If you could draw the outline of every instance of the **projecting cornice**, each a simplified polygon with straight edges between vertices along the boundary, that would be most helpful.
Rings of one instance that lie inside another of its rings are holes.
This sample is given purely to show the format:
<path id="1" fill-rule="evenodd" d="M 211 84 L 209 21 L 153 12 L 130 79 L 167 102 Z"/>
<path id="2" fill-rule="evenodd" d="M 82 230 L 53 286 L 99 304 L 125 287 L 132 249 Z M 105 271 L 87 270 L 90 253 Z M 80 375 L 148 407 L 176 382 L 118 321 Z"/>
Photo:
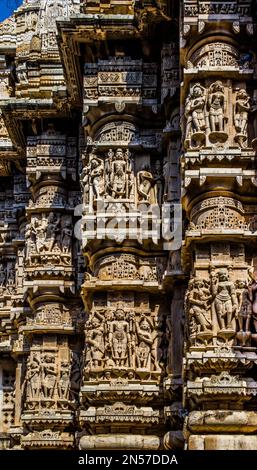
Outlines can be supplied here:
<path id="1" fill-rule="evenodd" d="M 127 41 L 131 39 L 136 40 L 140 40 L 153 35 L 156 26 L 163 22 L 167 22 L 171 19 L 164 15 L 159 9 L 155 8 L 147 9 L 147 8 L 134 15 L 126 14 L 79 14 L 65 18 L 59 18 L 57 22 L 58 36 L 57 40 L 62 61 L 65 73 L 67 88 L 73 105 L 81 107 L 82 101 L 82 77 L 80 57 L 82 44 L 90 44 L 98 42 L 115 41 Z"/>
<path id="2" fill-rule="evenodd" d="M 44 118 L 63 117 L 67 116 L 67 103 L 57 101 L 53 99 L 17 99 L 13 98 L 8 100 L 0 101 L 0 106 L 5 124 L 13 144 L 20 156 L 25 156 L 26 136 L 23 125 L 24 121 L 33 121 Z"/>

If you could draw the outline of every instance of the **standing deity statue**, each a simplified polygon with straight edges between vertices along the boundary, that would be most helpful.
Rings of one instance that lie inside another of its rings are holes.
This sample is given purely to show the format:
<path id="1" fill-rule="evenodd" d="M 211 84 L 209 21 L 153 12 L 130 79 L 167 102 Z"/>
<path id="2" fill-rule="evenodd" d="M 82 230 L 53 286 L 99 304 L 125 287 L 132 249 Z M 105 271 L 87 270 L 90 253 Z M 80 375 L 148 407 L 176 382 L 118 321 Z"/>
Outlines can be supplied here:
<path id="1" fill-rule="evenodd" d="M 250 97 L 244 89 L 240 89 L 236 95 L 236 100 L 234 108 L 234 121 L 235 127 L 237 134 L 235 140 L 239 145 L 241 147 L 245 147 L 247 144 L 247 140 L 248 134 L 247 130 L 248 122 L 248 117 L 250 110 Z"/>
<path id="2" fill-rule="evenodd" d="M 90 176 L 93 193 L 96 199 L 101 199 L 105 193 L 104 171 L 104 165 L 103 161 L 94 155 L 93 155 L 91 160 L 90 161 Z"/>
<path id="3" fill-rule="evenodd" d="M 62 249 L 63 253 L 69 253 L 71 246 L 72 228 L 71 221 L 69 215 L 68 217 L 64 216 L 62 219 L 61 224 L 61 241 Z"/>
<path id="4" fill-rule="evenodd" d="M 236 293 L 235 284 L 230 280 L 229 275 L 226 269 L 220 269 L 217 275 L 213 272 L 211 272 L 211 277 L 212 293 L 214 297 L 214 307 L 219 327 L 221 330 L 234 329 L 233 325 L 233 321 L 238 315 L 238 305 Z"/>
<path id="5" fill-rule="evenodd" d="M 89 204 L 90 183 L 91 166 L 91 162 L 88 162 L 86 166 L 83 169 L 81 177 L 81 183 L 84 195 L 84 200 L 85 204 Z"/>
<path id="6" fill-rule="evenodd" d="M 48 222 L 46 230 L 46 235 L 45 239 L 44 248 L 51 252 L 53 249 L 56 243 L 58 242 L 60 234 L 60 226 L 61 218 L 60 214 L 57 214 L 57 215 L 52 212 L 51 211 L 48 218 Z"/>
<path id="7" fill-rule="evenodd" d="M 186 131 L 185 136 L 186 140 L 190 139 L 194 133 L 201 133 L 205 132 L 206 127 L 205 108 L 206 97 L 205 96 L 205 88 L 198 83 L 193 86 L 193 87 L 191 92 L 188 97 L 186 101 L 185 110 L 185 116 L 187 121 L 186 124 Z"/>
<path id="8" fill-rule="evenodd" d="M 212 329 L 212 325 L 211 321 L 210 316 L 208 312 L 210 308 L 208 304 L 212 297 L 209 288 L 205 284 L 205 280 L 196 278 L 189 281 L 189 285 L 186 300 L 187 298 L 187 302 L 189 314 L 189 322 L 194 324 L 193 329 L 196 333 L 205 332 L 210 332 Z"/>
<path id="9" fill-rule="evenodd" d="M 136 348 L 136 363 L 138 368 L 146 369 L 150 371 L 151 367 L 151 350 L 154 340 L 152 336 L 152 328 L 150 323 L 145 316 L 138 325 L 136 321 L 136 332 L 138 340 L 138 345 Z"/>
<path id="10" fill-rule="evenodd" d="M 111 353 L 111 357 L 115 366 L 124 367 L 128 365 L 131 342 L 129 323 L 125 318 L 125 312 L 121 309 L 117 309 L 114 315 L 114 319 L 110 322 L 109 327 L 109 346 Z"/>
<path id="11" fill-rule="evenodd" d="M 42 391 L 42 395 L 44 399 L 51 398 L 53 398 L 54 393 L 56 384 L 57 375 L 55 365 L 55 359 L 52 355 L 48 354 L 44 354 L 43 360 L 41 364 L 41 379 Z"/>
<path id="12" fill-rule="evenodd" d="M 150 198 L 151 193 L 151 189 L 153 188 L 154 183 L 154 179 L 152 173 L 151 173 L 146 169 L 138 172 L 137 177 L 137 188 L 140 202 L 141 201 L 148 202 Z"/>
<path id="13" fill-rule="evenodd" d="M 242 89 L 237 92 L 236 96 L 236 100 L 234 112 L 234 118 L 235 126 L 237 133 L 243 134 L 243 135 L 247 136 L 247 132 L 248 114 L 250 110 L 250 98 L 246 91 Z"/>
<path id="14" fill-rule="evenodd" d="M 46 233 L 48 225 L 48 221 L 46 217 L 44 215 L 41 220 L 37 218 L 36 218 L 31 221 L 31 229 L 33 234 L 35 234 L 36 246 L 36 250 L 38 254 L 41 253 L 42 249 L 44 248 L 45 244 Z"/>
<path id="15" fill-rule="evenodd" d="M 246 281 L 242 281 L 241 280 L 237 281 L 237 288 L 238 310 L 238 319 L 239 331 L 242 332 L 249 332 L 250 330 L 250 323 L 252 311 L 252 306 L 250 298 L 250 292 Z"/>
<path id="16" fill-rule="evenodd" d="M 249 296 L 252 306 L 251 317 L 253 324 L 253 328 L 254 326 L 255 333 L 257 333 L 257 283 L 253 276 L 251 276 L 252 280 L 252 282 L 249 287 Z"/>
<path id="17" fill-rule="evenodd" d="M 161 205 L 163 201 L 163 197 L 164 183 L 165 183 L 164 178 L 162 166 L 160 160 L 157 160 L 155 164 L 154 177 L 154 182 L 156 186 L 156 194 L 157 202 L 160 206 Z"/>
<path id="18" fill-rule="evenodd" d="M 7 273 L 7 268 L 5 264 L 1 263 L 0 268 L 0 287 L 4 287 L 6 283 Z"/>
<path id="19" fill-rule="evenodd" d="M 217 81 L 211 85 L 209 89 L 208 96 L 209 121 L 210 127 L 210 131 L 215 133 L 216 132 L 224 132 L 224 127 L 226 108 L 226 103 L 224 87 L 221 81 Z"/>
<path id="20" fill-rule="evenodd" d="M 95 368 L 101 366 L 104 356 L 105 349 L 104 344 L 104 328 L 103 324 L 100 319 L 95 316 L 91 320 L 90 324 L 87 324 L 86 335 L 86 340 L 87 348 L 85 362 L 87 366 Z"/>
<path id="21" fill-rule="evenodd" d="M 253 129 L 253 137 L 252 144 L 255 149 L 257 148 L 257 90 L 255 89 L 253 93 L 253 96 L 250 110 L 251 114 L 252 117 L 251 117 Z"/>

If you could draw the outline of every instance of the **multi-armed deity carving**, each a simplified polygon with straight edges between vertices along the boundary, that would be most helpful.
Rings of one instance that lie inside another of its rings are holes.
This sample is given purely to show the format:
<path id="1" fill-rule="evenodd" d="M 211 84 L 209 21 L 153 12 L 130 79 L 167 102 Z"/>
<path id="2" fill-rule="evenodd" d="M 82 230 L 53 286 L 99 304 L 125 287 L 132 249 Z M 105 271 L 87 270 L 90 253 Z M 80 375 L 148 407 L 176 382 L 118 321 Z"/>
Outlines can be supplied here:
<path id="1" fill-rule="evenodd" d="M 190 145 L 190 141 L 195 141 L 201 143 L 205 138 L 205 131 L 207 126 L 206 121 L 205 105 L 206 103 L 206 90 L 198 83 L 194 85 L 187 99 L 185 107 L 185 116 L 187 120 L 186 125 L 185 139 L 185 143 L 186 147 Z"/>
<path id="2" fill-rule="evenodd" d="M 31 217 L 31 223 L 27 225 L 26 234 L 27 247 L 26 254 L 26 258 L 30 264 L 37 264 L 40 258 L 40 261 L 47 260 L 47 255 L 53 255 L 57 254 L 64 263 L 69 264 L 71 255 L 71 246 L 72 230 L 71 217 L 68 215 L 61 215 L 60 213 L 50 212 Z"/>
<path id="3" fill-rule="evenodd" d="M 213 269 L 210 274 L 211 280 L 211 286 L 213 298 L 213 305 L 214 311 L 218 324 L 219 330 L 219 334 L 225 334 L 225 338 L 227 334 L 235 334 L 235 319 L 238 314 L 238 305 L 235 285 L 230 279 L 227 269 L 223 268 L 216 273 Z"/>
<path id="4" fill-rule="evenodd" d="M 134 167 L 134 161 L 133 157 L 129 151 L 119 148 L 115 150 L 109 149 L 107 157 L 91 153 L 89 157 L 89 161 L 84 168 L 82 175 L 82 182 L 84 189 L 84 202 L 92 207 L 98 201 L 105 201 L 111 203 L 118 203 L 120 208 L 122 204 L 128 203 L 133 205 L 141 202 L 146 203 L 155 204 L 157 200 L 156 181 L 155 177 L 151 169 L 146 166 L 140 169 L 136 175 Z"/>
<path id="5" fill-rule="evenodd" d="M 235 90 L 228 102 L 228 89 L 219 79 L 206 88 L 199 83 L 194 84 L 186 100 L 185 109 L 186 126 L 185 131 L 185 148 L 195 148 L 208 147 L 217 144 L 222 144 L 229 141 L 229 145 L 233 145 L 233 141 L 230 141 L 230 133 L 234 134 L 234 141 L 239 147 L 243 148 L 247 146 L 248 134 L 248 116 L 250 109 L 250 98 L 245 89 Z"/>
<path id="6" fill-rule="evenodd" d="M 157 358 L 158 347 L 161 333 L 155 319 L 148 312 L 144 313 L 140 313 L 119 307 L 116 309 L 110 308 L 95 310 L 91 315 L 86 325 L 85 379 L 90 380 L 90 377 L 102 378 L 104 371 L 108 371 L 110 377 L 145 378 L 147 373 L 147 377 L 155 377 L 160 371 L 160 366 L 158 365 Z"/>
<path id="7" fill-rule="evenodd" d="M 236 95 L 236 99 L 234 111 L 234 121 L 236 132 L 235 140 L 239 143 L 240 147 L 244 147 L 247 140 L 248 135 L 247 130 L 248 121 L 248 117 L 250 109 L 250 98 L 245 89 L 240 89 Z"/>

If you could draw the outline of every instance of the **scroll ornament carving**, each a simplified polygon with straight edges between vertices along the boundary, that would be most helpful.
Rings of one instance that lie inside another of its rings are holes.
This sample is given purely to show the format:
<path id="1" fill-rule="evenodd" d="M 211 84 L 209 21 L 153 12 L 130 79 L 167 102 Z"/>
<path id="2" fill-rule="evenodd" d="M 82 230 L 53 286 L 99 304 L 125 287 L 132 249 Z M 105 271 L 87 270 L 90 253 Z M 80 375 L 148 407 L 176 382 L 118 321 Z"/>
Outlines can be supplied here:
<path id="1" fill-rule="evenodd" d="M 133 378 L 135 373 L 137 377 L 148 377 L 160 370 L 157 361 L 157 345 L 159 333 L 154 322 L 154 319 L 145 314 L 138 315 L 133 312 L 126 312 L 121 307 L 115 310 L 108 311 L 97 311 L 92 314 L 86 325 L 85 378 L 90 378 L 91 374 L 101 376 L 104 370 L 108 370 L 111 377 L 124 377 Z"/>

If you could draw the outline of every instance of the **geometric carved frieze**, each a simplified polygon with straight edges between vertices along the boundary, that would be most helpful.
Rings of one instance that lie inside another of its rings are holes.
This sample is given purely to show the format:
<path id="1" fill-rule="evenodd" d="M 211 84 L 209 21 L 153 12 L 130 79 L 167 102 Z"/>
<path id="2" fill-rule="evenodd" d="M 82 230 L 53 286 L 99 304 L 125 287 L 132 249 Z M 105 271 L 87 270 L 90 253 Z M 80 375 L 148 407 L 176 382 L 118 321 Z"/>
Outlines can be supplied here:
<path id="1" fill-rule="evenodd" d="M 238 50 L 232 45 L 221 42 L 212 43 L 206 44 L 198 49 L 191 55 L 187 65 L 188 68 L 194 68 L 205 69 L 208 71 L 213 69 L 219 68 L 228 67 L 232 70 L 238 68 L 239 57 Z"/>
<path id="2" fill-rule="evenodd" d="M 116 102 L 121 100 L 125 103 L 133 103 L 137 104 L 141 98 L 143 104 L 151 106 L 156 103 L 157 71 L 157 64 L 153 63 L 145 63 L 141 60 L 134 60 L 129 57 L 119 58 L 113 57 L 106 61 L 101 59 L 95 64 L 86 63 L 84 73 L 84 106 L 92 105 L 99 101 L 108 103 Z"/>
<path id="3" fill-rule="evenodd" d="M 48 303 L 38 307 L 33 318 L 27 316 L 26 325 L 19 328 L 19 332 L 34 333 L 56 333 L 58 332 L 67 334 L 77 332 L 83 332 L 84 323 L 83 314 L 80 307 L 74 306 L 69 308 L 62 304 L 52 303 Z"/>
<path id="4" fill-rule="evenodd" d="M 165 258 L 140 258 L 132 254 L 117 254 L 117 256 L 113 255 L 100 258 L 94 265 L 94 276 L 100 280 L 111 280 L 120 279 L 152 281 L 161 281 L 165 266 Z"/>
<path id="5" fill-rule="evenodd" d="M 130 405 L 120 402 L 116 402 L 112 405 L 98 406 L 97 408 L 93 407 L 89 407 L 86 411 L 83 410 L 80 414 L 80 421 L 83 423 L 90 423 L 91 425 L 98 424 L 106 424 L 108 423 L 114 425 L 116 422 L 119 427 L 122 422 L 130 423 L 134 425 L 138 423 L 147 424 L 158 424 L 161 420 L 163 414 L 159 409 L 155 410 L 151 407 L 138 407 L 134 405 Z"/>

